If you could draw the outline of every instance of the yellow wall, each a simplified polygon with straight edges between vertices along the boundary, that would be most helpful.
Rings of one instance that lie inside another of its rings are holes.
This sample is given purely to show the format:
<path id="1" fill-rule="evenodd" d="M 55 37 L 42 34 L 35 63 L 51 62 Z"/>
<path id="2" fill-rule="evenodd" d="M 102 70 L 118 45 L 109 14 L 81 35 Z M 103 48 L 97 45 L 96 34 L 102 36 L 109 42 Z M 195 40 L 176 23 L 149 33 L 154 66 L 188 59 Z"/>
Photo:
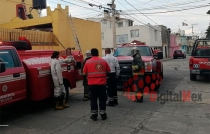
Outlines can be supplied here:
<path id="1" fill-rule="evenodd" d="M 10 22 L 15 16 L 16 18 L 16 6 L 17 4 L 21 4 L 21 1 L 23 0 L 0 0 L 0 24 L 3 23 Z M 29 13 L 29 8 L 32 7 L 32 0 L 25 0 L 25 6 L 26 4 L 28 15 Z M 34 18 L 38 18 L 38 14 L 36 10 L 34 10 L 30 13 L 32 14 Z"/>
<path id="2" fill-rule="evenodd" d="M 22 20 L 16 17 L 11 22 L 2 24 L 1 23 L 0 28 L 19 28 L 49 23 L 52 23 L 53 28 L 53 32 L 54 34 L 58 39 L 65 47 L 66 48 L 71 47 L 75 47 L 75 44 L 69 20 L 67 16 L 68 13 L 69 15 L 69 9 L 66 5 L 65 9 L 62 9 L 60 4 L 58 4 L 57 8 L 53 11 L 51 11 L 50 7 L 47 7 L 47 15 L 46 17 L 36 18 L 28 20 Z M 85 54 L 86 50 L 90 50 L 92 48 L 97 48 L 99 51 L 99 55 L 102 56 L 101 32 L 101 28 L 100 23 L 81 19 L 75 18 L 73 18 L 73 21 L 78 38 L 82 49 L 82 53 Z M 48 45 L 44 47 L 37 46 L 33 46 L 33 49 L 49 49 Z M 60 46 L 53 46 L 53 49 L 59 51 L 63 50 L 63 48 L 60 44 Z"/>

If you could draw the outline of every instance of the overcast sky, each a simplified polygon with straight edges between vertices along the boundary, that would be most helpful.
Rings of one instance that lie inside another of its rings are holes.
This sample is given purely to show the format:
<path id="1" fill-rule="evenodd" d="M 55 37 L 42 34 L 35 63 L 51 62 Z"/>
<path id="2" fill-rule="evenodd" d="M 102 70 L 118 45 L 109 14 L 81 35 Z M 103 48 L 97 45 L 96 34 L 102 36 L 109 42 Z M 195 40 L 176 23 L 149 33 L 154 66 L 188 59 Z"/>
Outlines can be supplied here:
<path id="1" fill-rule="evenodd" d="M 177 31 L 178 29 L 185 30 L 186 35 L 192 35 L 192 24 L 196 24 L 193 29 L 194 33 L 201 36 L 201 33 L 204 33 L 209 25 L 210 21 L 210 15 L 205 14 L 210 8 L 210 0 L 115 0 L 117 10 L 122 10 L 121 15 L 122 18 L 126 18 L 133 19 L 136 25 L 141 25 L 150 23 L 152 25 L 164 25 L 173 30 L 171 31 Z M 99 9 L 98 7 L 92 7 L 87 4 L 91 3 L 97 5 L 101 5 L 108 8 L 107 3 L 111 3 L 111 0 L 47 0 L 47 5 L 51 7 L 52 11 L 57 5 L 61 3 L 62 7 L 69 6 L 70 12 L 73 17 L 81 18 L 98 17 L 102 17 L 103 13 L 103 9 Z M 42 10 L 42 16 L 46 16 L 46 10 Z M 189 25 L 187 26 L 182 26 L 182 21 Z"/>

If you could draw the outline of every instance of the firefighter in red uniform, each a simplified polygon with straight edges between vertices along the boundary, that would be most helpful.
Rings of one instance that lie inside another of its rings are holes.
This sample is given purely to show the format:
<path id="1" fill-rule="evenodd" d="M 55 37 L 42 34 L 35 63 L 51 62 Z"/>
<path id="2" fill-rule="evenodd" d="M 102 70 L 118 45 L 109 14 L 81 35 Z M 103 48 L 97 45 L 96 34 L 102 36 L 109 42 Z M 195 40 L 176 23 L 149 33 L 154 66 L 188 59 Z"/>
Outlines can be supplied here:
<path id="1" fill-rule="evenodd" d="M 106 104 L 107 98 L 106 89 L 107 79 L 106 77 L 107 75 L 111 70 L 107 62 L 103 59 L 98 57 L 98 51 L 96 48 L 92 48 L 91 51 L 92 58 L 86 61 L 86 63 L 83 70 L 83 75 L 86 75 L 88 80 L 88 84 L 90 92 L 91 110 L 91 114 L 92 114 L 90 118 L 94 121 L 96 121 L 98 116 L 98 105 L 97 100 L 99 97 L 99 103 L 100 113 L 102 120 L 106 120 L 107 119 L 106 108 Z"/>
<path id="2" fill-rule="evenodd" d="M 133 47 L 131 50 L 131 54 L 133 57 L 132 69 L 133 73 L 134 84 L 135 84 L 137 88 L 135 92 L 136 92 L 136 101 L 142 103 L 143 101 L 143 88 L 139 88 L 138 84 L 139 80 L 142 80 L 144 76 L 144 63 L 141 57 L 140 52 L 137 47 Z"/>

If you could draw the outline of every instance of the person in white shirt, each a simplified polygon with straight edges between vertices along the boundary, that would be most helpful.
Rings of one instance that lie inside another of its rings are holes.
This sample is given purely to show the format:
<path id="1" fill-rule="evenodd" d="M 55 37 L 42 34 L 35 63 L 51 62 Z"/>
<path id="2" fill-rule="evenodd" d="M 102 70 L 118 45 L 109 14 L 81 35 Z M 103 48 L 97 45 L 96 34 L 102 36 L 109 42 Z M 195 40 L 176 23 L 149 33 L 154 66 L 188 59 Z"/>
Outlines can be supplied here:
<path id="1" fill-rule="evenodd" d="M 61 64 L 63 62 L 70 62 L 71 60 L 72 59 L 68 60 L 69 59 L 63 60 L 59 60 L 59 53 L 58 51 L 54 51 L 51 57 L 51 59 L 50 63 L 52 79 L 54 84 L 54 99 L 56 103 L 55 110 L 63 110 L 64 108 L 68 108 L 69 106 L 70 105 L 66 104 L 65 99 L 68 94 L 65 89 L 63 80 Z M 60 107 L 60 102 L 63 105 L 61 106 Z"/>
<path id="2" fill-rule="evenodd" d="M 111 69 L 111 72 L 107 74 L 108 78 L 107 83 L 108 87 L 107 92 L 109 100 L 107 106 L 111 106 L 118 105 L 117 88 L 117 79 L 120 73 L 120 68 L 117 58 L 113 56 L 110 54 L 111 52 L 110 48 L 106 48 L 105 51 L 105 57 L 102 58 L 105 59 L 109 65 Z"/>

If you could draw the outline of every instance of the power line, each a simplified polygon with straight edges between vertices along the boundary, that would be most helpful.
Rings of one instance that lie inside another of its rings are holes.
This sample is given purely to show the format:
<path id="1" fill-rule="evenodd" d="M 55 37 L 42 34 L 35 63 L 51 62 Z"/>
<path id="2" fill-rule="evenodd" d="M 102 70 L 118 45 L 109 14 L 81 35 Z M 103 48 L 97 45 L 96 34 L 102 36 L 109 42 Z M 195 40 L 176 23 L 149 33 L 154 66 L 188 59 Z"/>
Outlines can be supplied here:
<path id="1" fill-rule="evenodd" d="M 180 17 L 176 14 L 174 12 L 175 15 L 183 21 L 184 19 Z M 169 9 L 167 8 L 165 7 L 165 9 Z M 164 0 L 165 2 L 167 1 L 165 0 Z M 161 1 L 160 3 L 162 4 Z"/>
<path id="2" fill-rule="evenodd" d="M 153 30 L 157 30 L 158 29 L 154 29 L 153 27 L 150 27 L 146 24 L 138 19 L 137 18 L 139 17 L 135 16 L 137 17 L 135 18 L 127 14 L 127 16 L 128 16 L 133 19 L 130 20 L 134 20 L 140 23 L 140 24 L 144 24 L 142 25 L 143 27 L 152 28 Z M 127 9 L 119 0 L 118 1 L 123 7 Z M 125 11 L 124 13 L 126 14 Z M 123 12 L 123 11 L 122 10 L 122 12 Z M 123 14 L 123 16 L 124 16 L 124 15 Z M 126 17 L 125 16 L 125 18 L 126 18 Z"/>
<path id="3" fill-rule="evenodd" d="M 126 0 L 125 0 L 127 3 L 133 7 L 142 14 L 153 22 L 158 25 L 157 23 L 145 15 L 143 14 L 145 13 L 143 13 L 136 8 Z"/>
<path id="4" fill-rule="evenodd" d="M 119 0 L 118 1 L 120 4 L 121 5 L 125 8 L 127 9 Z M 143 21 L 142 24 L 144 24 Z M 138 18 L 137 15 L 136 17 Z"/>
<path id="5" fill-rule="evenodd" d="M 172 12 L 181 11 L 193 9 L 206 7 L 210 6 L 210 5 L 204 5 L 202 6 L 197 6 L 193 8 L 183 9 L 177 10 L 167 11 L 163 12 L 159 12 L 145 13 L 131 13 L 134 14 L 153 14 L 166 13 Z"/>
<path id="6" fill-rule="evenodd" d="M 60 1 L 71 4 L 77 6 L 91 10 L 99 12 L 97 11 L 99 10 L 96 10 L 83 6 L 70 2 L 64 0 L 60 0 Z M 55 2 L 54 1 L 54 3 L 55 3 Z"/>
<path id="7" fill-rule="evenodd" d="M 141 11 L 146 10 L 150 10 L 161 9 L 167 7 L 171 7 L 183 5 L 197 3 L 198 2 L 207 1 L 205 0 L 201 0 L 197 1 L 191 2 L 193 1 L 185 3 L 175 3 L 171 5 L 171 4 L 161 6 L 157 6 L 149 8 L 144 8 L 140 9 Z M 186 6 L 184 7 L 178 7 L 181 8 L 186 8 Z M 128 10 L 131 11 L 135 11 L 133 10 Z M 188 5 L 187 7 L 189 7 Z"/>

